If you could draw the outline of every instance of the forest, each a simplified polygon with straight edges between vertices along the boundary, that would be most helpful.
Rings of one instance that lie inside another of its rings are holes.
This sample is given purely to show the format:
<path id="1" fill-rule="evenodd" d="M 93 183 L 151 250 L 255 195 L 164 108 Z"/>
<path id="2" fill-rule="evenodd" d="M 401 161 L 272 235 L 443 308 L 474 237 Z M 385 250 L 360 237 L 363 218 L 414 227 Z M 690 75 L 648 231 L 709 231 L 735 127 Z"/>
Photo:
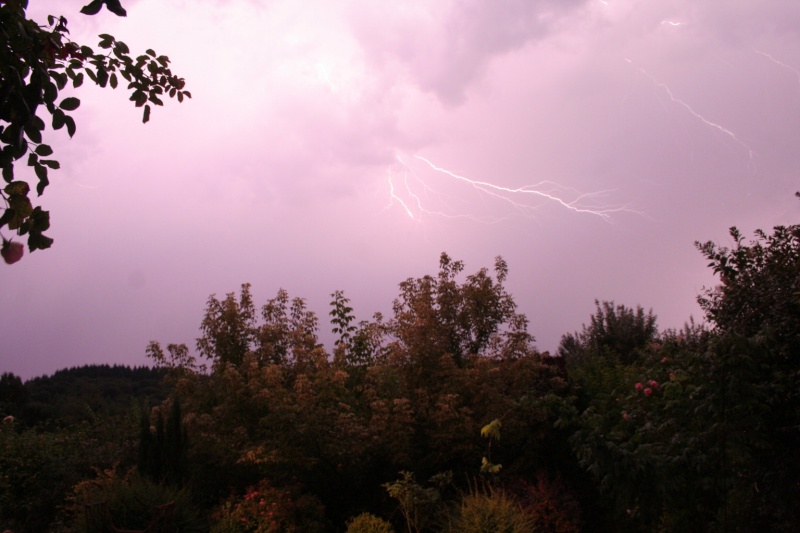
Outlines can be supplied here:
<path id="1" fill-rule="evenodd" d="M 7 372 L 0 379 L 0 528 L 16 532 L 144 530 L 227 533 L 264 532 L 484 532 L 797 531 L 800 524 L 800 457 L 796 454 L 800 432 L 800 225 L 757 231 L 751 241 L 731 227 L 732 247 L 701 241 L 696 246 L 720 281 L 697 297 L 706 319 L 677 330 L 659 330 L 654 312 L 603 301 L 580 331 L 564 334 L 556 354 L 538 352 L 527 321 L 504 286 L 510 269 L 502 258 L 470 275 L 463 263 L 442 253 L 438 273 L 402 281 L 390 315 L 358 321 L 344 292 L 333 292 L 327 326 L 298 298 L 282 290 L 260 307 L 253 301 L 249 283 L 222 298 L 210 296 L 195 344 L 152 342 L 146 349 L 154 368 L 95 366 L 69 369 L 25 382 Z M 337 338 L 330 352 L 318 340 L 320 329 L 329 327 Z"/>

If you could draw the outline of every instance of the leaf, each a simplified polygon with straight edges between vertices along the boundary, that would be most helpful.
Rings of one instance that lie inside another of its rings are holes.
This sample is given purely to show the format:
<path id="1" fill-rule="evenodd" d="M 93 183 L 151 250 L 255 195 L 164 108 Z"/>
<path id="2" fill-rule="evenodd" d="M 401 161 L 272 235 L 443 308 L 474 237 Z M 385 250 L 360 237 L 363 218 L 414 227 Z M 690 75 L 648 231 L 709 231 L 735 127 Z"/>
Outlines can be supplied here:
<path id="1" fill-rule="evenodd" d="M 34 126 L 34 125 L 29 123 L 24 129 L 25 133 L 32 142 L 37 143 L 41 143 L 42 141 L 41 131 Z"/>
<path id="2" fill-rule="evenodd" d="M 55 101 L 58 95 L 58 90 L 55 84 L 51 83 L 46 83 L 44 86 L 44 103 L 52 102 L 56 102 Z"/>
<path id="3" fill-rule="evenodd" d="M 66 115 L 62 110 L 56 109 L 53 113 L 52 118 L 53 116 L 52 125 L 53 129 L 57 130 L 62 128 L 65 124 Z"/>
<path id="4" fill-rule="evenodd" d="M 489 461 L 486 457 L 482 457 L 482 462 L 480 471 L 483 473 L 498 474 L 502 468 L 502 464 L 494 464 Z"/>
<path id="5" fill-rule="evenodd" d="M 63 100 L 59 106 L 63 110 L 68 111 L 72 111 L 77 109 L 80 105 L 80 100 L 75 97 L 68 97 Z"/>
<path id="6" fill-rule="evenodd" d="M 150 116 L 150 106 L 149 104 L 144 106 L 143 117 L 143 123 L 145 123 L 149 122 Z"/>
<path id="7" fill-rule="evenodd" d="M 42 165 L 35 165 L 35 172 L 39 180 L 37 187 L 37 193 L 40 197 L 49 183 L 47 168 Z"/>
<path id="8" fill-rule="evenodd" d="M 118 41 L 117 41 L 115 45 L 115 50 L 124 55 L 125 54 L 129 54 L 130 52 L 129 48 L 124 42 Z"/>
<path id="9" fill-rule="evenodd" d="M 73 137 L 76 131 L 76 126 L 75 122 L 73 118 L 69 116 L 65 116 L 65 118 L 64 118 L 68 133 L 70 137 Z"/>
<path id="10" fill-rule="evenodd" d="M 83 73 L 77 73 L 73 79 L 73 87 L 76 88 L 80 87 L 83 83 L 84 77 Z"/>
<path id="11" fill-rule="evenodd" d="M 118 85 L 118 79 L 115 73 L 112 73 L 109 79 L 110 85 L 112 89 L 116 89 Z"/>
<path id="12" fill-rule="evenodd" d="M 491 422 L 483 427 L 480 433 L 482 437 L 494 439 L 498 441 L 500 440 L 500 434 L 501 424 L 500 420 L 496 419 Z"/>
<path id="13" fill-rule="evenodd" d="M 90 15 L 94 15 L 98 13 L 101 9 L 103 4 L 103 0 L 93 0 L 91 3 L 83 7 L 80 11 L 83 14 Z"/>
<path id="14" fill-rule="evenodd" d="M 2 173 L 3 177 L 6 182 L 12 182 L 14 178 L 13 173 L 13 165 L 8 165 L 3 167 Z"/>
<path id="15" fill-rule="evenodd" d="M 64 89 L 66 85 L 68 80 L 68 76 L 64 73 L 60 72 L 54 72 L 50 71 L 50 77 L 56 81 L 57 88 L 60 90 Z"/>
<path id="16" fill-rule="evenodd" d="M 45 165 L 51 169 L 56 170 L 60 169 L 60 165 L 59 161 L 55 160 L 41 160 L 41 164 Z"/>
<path id="17" fill-rule="evenodd" d="M 51 147 L 45 144 L 41 144 L 36 147 L 36 148 L 34 152 L 35 153 L 40 156 L 47 156 L 52 155 L 53 151 Z"/>
<path id="18" fill-rule="evenodd" d="M 126 11 L 120 4 L 119 0 L 105 0 L 106 6 L 108 10 L 118 16 L 123 17 L 127 15 Z"/>
<path id="19" fill-rule="evenodd" d="M 29 199 L 26 195 L 10 195 L 7 200 L 8 204 L 7 210 L 12 212 L 11 220 L 8 221 L 8 225 L 10 229 L 14 230 L 19 228 L 27 217 L 32 213 L 33 208 Z"/>
<path id="20" fill-rule="evenodd" d="M 108 82 L 109 76 L 108 72 L 103 68 L 99 68 L 97 74 L 97 82 L 100 87 L 105 87 Z"/>
<path id="21" fill-rule="evenodd" d="M 37 249 L 46 249 L 50 247 L 53 243 L 53 239 L 44 235 L 40 233 L 31 233 L 28 239 L 28 245 L 31 252 Z"/>
<path id="22" fill-rule="evenodd" d="M 146 104 L 147 99 L 147 95 L 141 90 L 137 90 L 131 95 L 130 100 L 135 102 L 136 107 L 141 107 Z"/>
<path id="23" fill-rule="evenodd" d="M 40 196 L 43 194 L 44 190 L 49 184 L 49 180 L 48 179 L 39 180 L 37 184 L 37 195 Z"/>
<path id="24" fill-rule="evenodd" d="M 21 181 L 17 181 L 10 183 L 4 188 L 4 192 L 9 195 L 18 195 L 27 196 L 30 188 L 27 182 Z"/>
<path id="25" fill-rule="evenodd" d="M 40 164 L 38 164 L 34 166 L 35 172 L 40 181 L 47 181 L 48 178 L 47 173 L 47 168 Z"/>

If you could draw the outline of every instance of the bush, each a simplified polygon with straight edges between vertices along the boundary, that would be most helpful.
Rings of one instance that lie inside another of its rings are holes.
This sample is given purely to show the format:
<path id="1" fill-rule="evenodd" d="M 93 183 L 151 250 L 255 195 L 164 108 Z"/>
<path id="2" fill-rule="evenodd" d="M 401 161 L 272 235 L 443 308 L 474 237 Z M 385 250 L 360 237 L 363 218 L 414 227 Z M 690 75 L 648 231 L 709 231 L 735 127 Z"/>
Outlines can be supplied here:
<path id="1" fill-rule="evenodd" d="M 394 533 L 394 530 L 389 522 L 369 513 L 363 513 L 348 521 L 346 533 Z"/>
<path id="2" fill-rule="evenodd" d="M 229 498 L 215 514 L 215 521 L 211 529 L 211 533 L 285 533 L 306 532 L 311 533 L 325 530 L 323 521 L 324 508 L 315 497 L 301 493 L 296 489 L 281 489 L 271 486 L 267 480 L 262 480 L 256 486 L 248 488 L 244 496 Z"/>
<path id="3" fill-rule="evenodd" d="M 208 530 L 207 525 L 202 518 L 200 510 L 195 506 L 188 490 L 168 485 L 155 483 L 132 472 L 121 476 L 116 469 L 102 470 L 98 470 L 95 479 L 82 481 L 74 487 L 69 503 L 64 509 L 65 521 L 70 525 L 69 530 L 84 533 L 106 532 L 109 518 L 117 528 L 128 529 L 145 529 L 158 515 L 157 507 L 174 501 L 174 506 L 166 528 L 159 531 L 200 532 Z"/>
<path id="4" fill-rule="evenodd" d="M 524 509 L 532 518 L 537 533 L 580 533 L 582 524 L 580 505 L 566 487 L 559 476 L 552 480 L 544 471 L 539 471 L 533 482 L 523 482 L 516 492 Z"/>
<path id="5" fill-rule="evenodd" d="M 516 500 L 505 492 L 491 487 L 480 489 L 476 488 L 462 497 L 460 504 L 451 514 L 444 529 L 445 533 L 531 533 L 535 531 L 533 520 Z"/>

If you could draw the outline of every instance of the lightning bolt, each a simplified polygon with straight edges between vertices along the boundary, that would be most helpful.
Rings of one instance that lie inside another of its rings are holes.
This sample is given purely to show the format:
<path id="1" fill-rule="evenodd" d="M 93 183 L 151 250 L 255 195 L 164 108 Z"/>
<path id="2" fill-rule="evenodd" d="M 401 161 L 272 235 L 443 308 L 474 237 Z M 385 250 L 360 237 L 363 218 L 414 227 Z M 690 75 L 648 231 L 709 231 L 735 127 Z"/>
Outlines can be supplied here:
<path id="1" fill-rule="evenodd" d="M 448 218 L 466 218 L 481 222 L 498 222 L 509 218 L 513 215 L 528 217 L 546 203 L 554 203 L 572 212 L 593 215 L 609 222 L 613 214 L 621 212 L 638 213 L 626 206 L 604 206 L 599 204 L 599 200 L 611 191 L 602 191 L 590 193 L 581 193 L 548 180 L 520 187 L 508 187 L 487 181 L 472 179 L 437 165 L 423 156 L 416 155 L 412 158 L 422 162 L 439 177 L 467 186 L 477 193 L 479 198 L 490 207 L 505 205 L 503 216 L 478 216 L 456 212 L 448 203 L 444 194 L 437 191 L 429 181 L 422 178 L 402 156 L 395 156 L 402 170 L 402 185 L 404 200 L 399 193 L 391 169 L 388 178 L 390 197 L 390 206 L 397 202 L 411 219 L 418 220 L 417 213 Z M 434 203 L 444 204 L 446 211 L 437 210 L 427 207 L 429 198 L 434 198 Z"/>
<path id="2" fill-rule="evenodd" d="M 767 58 L 774 63 L 795 73 L 797 77 L 799 85 L 800 83 L 800 71 L 793 67 L 777 59 L 771 55 L 765 52 L 757 50 L 754 50 L 754 52 Z"/>
<path id="3" fill-rule="evenodd" d="M 397 195 L 395 191 L 394 184 L 391 173 L 390 171 L 388 177 L 388 181 L 390 192 L 390 200 L 389 205 L 387 208 L 392 206 L 396 200 L 411 219 L 415 219 L 414 213 L 401 197 Z"/>
<path id="4" fill-rule="evenodd" d="M 668 85 L 658 80 L 656 77 L 634 63 L 629 58 L 624 59 L 642 74 L 651 80 L 654 84 L 665 92 L 672 102 L 684 108 L 694 117 L 706 125 L 717 130 L 730 138 L 742 147 L 747 151 L 752 162 L 754 155 L 753 150 L 746 144 L 739 139 L 734 132 L 717 123 L 713 122 L 694 110 L 689 104 L 675 96 Z"/>

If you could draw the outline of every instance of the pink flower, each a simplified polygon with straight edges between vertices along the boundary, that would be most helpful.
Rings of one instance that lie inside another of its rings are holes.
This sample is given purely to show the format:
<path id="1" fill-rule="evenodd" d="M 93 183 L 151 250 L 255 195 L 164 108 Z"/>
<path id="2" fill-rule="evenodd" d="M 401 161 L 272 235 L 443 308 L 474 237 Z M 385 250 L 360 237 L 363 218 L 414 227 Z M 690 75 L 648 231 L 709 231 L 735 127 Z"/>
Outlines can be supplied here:
<path id="1" fill-rule="evenodd" d="M 642 390 L 643 386 L 641 382 L 637 382 L 635 385 L 635 390 L 638 391 Z"/>
<path id="2" fill-rule="evenodd" d="M 662 358 L 660 362 L 663 364 L 667 363 L 668 359 L 666 356 Z"/>
<path id="3" fill-rule="evenodd" d="M 652 389 L 650 388 L 645 388 L 644 390 L 644 394 L 649 397 L 652 393 Z"/>
<path id="4" fill-rule="evenodd" d="M 627 421 L 628 419 L 629 421 L 629 414 L 627 412 L 623 412 L 622 415 L 623 419 Z"/>
<path id="5" fill-rule="evenodd" d="M 672 380 L 674 380 L 676 376 L 675 375 L 674 373 L 670 373 L 669 375 L 669 379 Z"/>
<path id="6" fill-rule="evenodd" d="M 648 383 L 653 389 L 657 389 L 659 386 L 658 382 L 654 380 L 650 380 Z"/>

